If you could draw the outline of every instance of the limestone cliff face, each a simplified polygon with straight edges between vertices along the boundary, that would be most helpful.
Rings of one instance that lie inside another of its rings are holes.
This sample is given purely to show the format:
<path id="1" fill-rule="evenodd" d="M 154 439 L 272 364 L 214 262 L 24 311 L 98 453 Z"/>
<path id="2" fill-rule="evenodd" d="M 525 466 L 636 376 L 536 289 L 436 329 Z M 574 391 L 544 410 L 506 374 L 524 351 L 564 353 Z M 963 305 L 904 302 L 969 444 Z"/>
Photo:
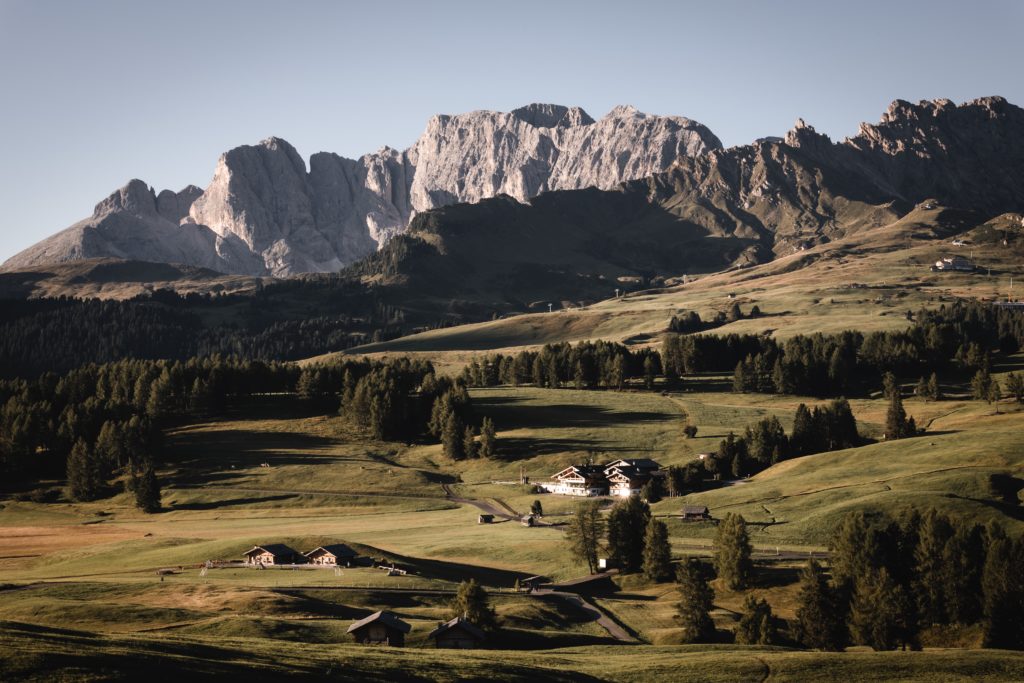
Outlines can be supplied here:
<path id="1" fill-rule="evenodd" d="M 212 181 L 202 194 L 190 187 L 180 193 L 165 191 L 158 196 L 138 180 L 101 203 L 104 225 L 88 219 L 18 255 L 5 264 L 6 268 L 93 256 L 118 256 L 165 262 L 171 254 L 177 261 L 235 273 L 286 275 L 304 272 L 334 271 L 374 251 L 390 237 L 404 231 L 417 213 L 454 203 L 473 202 L 505 193 L 524 202 L 545 191 L 589 187 L 606 188 L 667 169 L 682 155 L 696 155 L 722 147 L 719 141 L 705 126 L 681 117 L 647 116 L 630 107 L 618 107 L 597 122 L 580 108 L 534 104 L 507 113 L 486 111 L 433 117 L 414 146 L 402 152 L 387 147 L 354 161 L 327 152 L 312 155 L 308 170 L 300 154 L 284 140 L 273 138 L 226 152 L 219 160 Z"/>

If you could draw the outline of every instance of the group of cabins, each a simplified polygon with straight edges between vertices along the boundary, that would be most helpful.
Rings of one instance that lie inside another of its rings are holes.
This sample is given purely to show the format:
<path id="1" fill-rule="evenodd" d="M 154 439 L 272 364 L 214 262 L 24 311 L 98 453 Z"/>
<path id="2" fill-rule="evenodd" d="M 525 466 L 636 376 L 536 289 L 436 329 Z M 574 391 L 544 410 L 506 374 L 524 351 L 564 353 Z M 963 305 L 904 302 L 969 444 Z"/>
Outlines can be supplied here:
<path id="1" fill-rule="evenodd" d="M 976 270 L 976 266 L 969 260 L 961 256 L 953 256 L 951 257 L 945 257 L 935 262 L 931 269 L 934 271 L 951 271 L 972 272 Z"/>
<path id="2" fill-rule="evenodd" d="M 301 553 L 283 544 L 269 544 L 255 546 L 243 554 L 247 565 L 262 566 L 308 564 L 326 566 L 351 566 L 360 557 L 353 549 L 344 544 L 335 544 L 324 546 L 320 546 L 306 553 Z"/>
<path id="3" fill-rule="evenodd" d="M 542 482 L 537 485 L 545 491 L 556 494 L 586 497 L 608 495 L 627 498 L 640 492 L 643 486 L 654 478 L 666 476 L 658 463 L 650 459 L 621 459 L 606 465 L 585 464 L 581 465 L 572 465 L 555 474 L 549 482 Z"/>
<path id="4" fill-rule="evenodd" d="M 405 643 L 405 637 L 413 628 L 391 611 L 379 611 L 353 623 L 347 630 L 358 644 L 403 647 Z M 437 648 L 449 649 L 476 649 L 486 640 L 486 634 L 466 618 L 460 616 L 440 624 L 427 636 L 434 641 Z"/>

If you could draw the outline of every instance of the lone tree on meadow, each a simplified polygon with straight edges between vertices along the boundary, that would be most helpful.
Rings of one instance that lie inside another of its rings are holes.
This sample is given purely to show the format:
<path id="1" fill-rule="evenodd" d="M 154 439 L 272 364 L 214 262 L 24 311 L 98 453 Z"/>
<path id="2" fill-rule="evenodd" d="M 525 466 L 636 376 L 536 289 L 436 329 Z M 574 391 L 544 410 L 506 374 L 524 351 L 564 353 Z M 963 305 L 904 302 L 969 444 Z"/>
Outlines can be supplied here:
<path id="1" fill-rule="evenodd" d="M 577 504 L 574 514 L 568 523 L 566 530 L 566 536 L 572 556 L 579 562 L 587 565 L 591 573 L 596 573 L 598 569 L 598 557 L 601 547 L 601 543 L 605 530 L 605 522 L 600 513 L 601 500 L 586 500 Z"/>
<path id="2" fill-rule="evenodd" d="M 456 596 L 451 606 L 452 617 L 464 617 L 478 627 L 485 630 L 493 630 L 496 626 L 496 618 L 494 610 L 490 607 L 487 593 L 473 578 L 461 582 Z"/>
<path id="3" fill-rule="evenodd" d="M 646 579 L 655 582 L 663 582 L 672 578 L 671 551 L 667 527 L 664 522 L 652 517 L 646 528 L 642 570 Z"/>
<path id="4" fill-rule="evenodd" d="M 543 509 L 541 501 L 535 499 L 531 505 L 531 514 L 538 517 L 543 517 Z"/>
<path id="5" fill-rule="evenodd" d="M 727 587 L 733 590 L 746 588 L 752 573 L 751 546 L 744 518 L 740 514 L 728 513 L 718 528 L 716 533 L 714 562 L 717 573 Z"/>
<path id="6" fill-rule="evenodd" d="M 678 575 L 679 589 L 681 597 L 678 608 L 683 641 L 687 643 L 708 642 L 715 636 L 715 626 L 710 617 L 710 611 L 713 607 L 714 591 L 706 580 L 701 561 L 691 558 L 679 567 Z"/>
<path id="7" fill-rule="evenodd" d="M 894 440 L 913 436 L 916 431 L 916 427 L 913 422 L 913 417 L 908 420 L 898 388 L 890 394 L 888 410 L 887 411 L 885 435 L 886 440 Z"/>
<path id="8" fill-rule="evenodd" d="M 801 571 L 798 604 L 796 611 L 795 638 L 806 647 L 829 651 L 842 651 L 847 640 L 847 629 L 844 617 L 845 612 L 837 591 L 830 586 L 827 577 L 819 564 L 812 559 Z"/>

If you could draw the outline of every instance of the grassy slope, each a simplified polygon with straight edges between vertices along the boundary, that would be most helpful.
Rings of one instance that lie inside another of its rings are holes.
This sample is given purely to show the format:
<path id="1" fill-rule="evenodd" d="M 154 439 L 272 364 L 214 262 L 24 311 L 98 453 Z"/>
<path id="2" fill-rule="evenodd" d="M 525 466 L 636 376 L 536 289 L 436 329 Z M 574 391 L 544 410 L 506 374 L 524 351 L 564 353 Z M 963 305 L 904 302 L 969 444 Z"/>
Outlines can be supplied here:
<path id="1" fill-rule="evenodd" d="M 1007 296 L 1010 276 L 1021 278 L 1020 247 L 1004 247 L 992 237 L 989 223 L 977 228 L 970 217 L 940 207 L 925 209 L 920 207 L 893 224 L 869 230 L 761 265 L 702 277 L 681 287 L 630 294 L 620 299 L 609 299 L 582 309 L 530 314 L 427 332 L 357 349 L 366 352 L 427 352 L 439 359 L 452 352 L 494 350 L 586 339 L 626 340 L 651 336 L 664 331 L 671 316 L 679 310 L 696 310 L 706 319 L 738 302 L 746 312 L 756 303 L 767 317 L 733 323 L 717 330 L 721 332 L 769 332 L 778 336 L 857 329 L 865 332 L 905 327 L 904 311 L 933 306 L 957 296 L 988 297 Z M 939 258 L 956 253 L 971 257 L 986 270 L 973 274 L 931 272 L 928 267 Z M 974 247 L 952 247 L 949 242 L 954 234 L 974 240 Z"/>

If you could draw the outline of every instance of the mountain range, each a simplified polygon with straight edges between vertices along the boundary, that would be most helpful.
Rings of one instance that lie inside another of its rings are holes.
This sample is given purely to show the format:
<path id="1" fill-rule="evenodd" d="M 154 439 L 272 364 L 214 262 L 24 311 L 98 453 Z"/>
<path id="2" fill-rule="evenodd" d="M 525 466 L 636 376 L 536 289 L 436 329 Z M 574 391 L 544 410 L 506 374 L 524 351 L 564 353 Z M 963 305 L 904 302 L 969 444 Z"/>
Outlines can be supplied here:
<path id="1" fill-rule="evenodd" d="M 3 266 L 7 270 L 86 258 L 103 257 L 187 264 L 235 274 L 287 276 L 299 273 L 335 271 L 373 252 L 390 237 L 404 231 L 413 217 L 429 209 L 506 194 L 524 202 L 543 192 L 589 187 L 606 188 L 667 169 L 681 156 L 694 156 L 721 148 L 721 143 L 705 126 L 681 117 L 648 116 L 631 107 L 618 107 L 596 122 L 581 108 L 534 104 L 509 112 L 478 111 L 454 116 L 435 115 L 415 144 L 403 152 L 386 147 L 355 160 L 324 152 L 312 155 L 308 167 L 290 143 L 275 137 L 222 154 L 206 190 L 191 185 L 178 192 L 156 192 L 141 180 L 133 180 L 97 204 L 91 216 L 12 257 Z"/>

